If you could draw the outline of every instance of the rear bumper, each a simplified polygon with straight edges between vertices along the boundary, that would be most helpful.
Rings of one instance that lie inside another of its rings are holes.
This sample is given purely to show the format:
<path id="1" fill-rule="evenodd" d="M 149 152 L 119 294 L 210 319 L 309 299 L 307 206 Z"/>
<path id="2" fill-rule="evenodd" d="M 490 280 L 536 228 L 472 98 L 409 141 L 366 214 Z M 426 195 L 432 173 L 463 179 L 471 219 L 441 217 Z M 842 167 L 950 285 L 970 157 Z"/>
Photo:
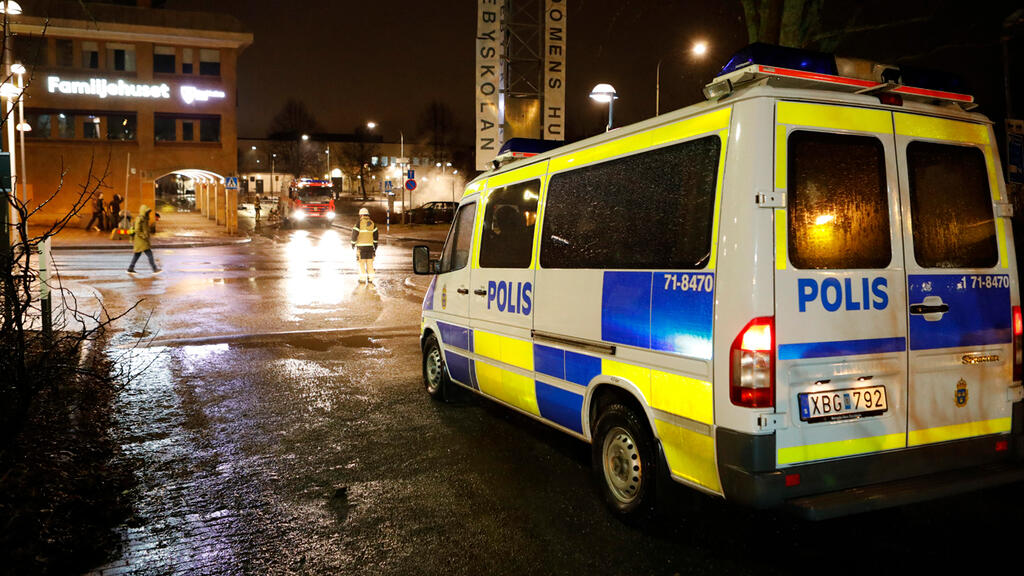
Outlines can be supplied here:
<path id="1" fill-rule="evenodd" d="M 719 467 L 723 489 L 728 499 L 759 508 L 782 508 L 808 519 L 818 520 L 925 501 L 1024 480 L 1024 402 L 1014 404 L 1011 435 L 987 436 L 915 448 L 789 467 L 777 471 L 774 466 L 775 446 L 774 435 L 750 435 L 718 428 L 717 443 Z M 787 476 L 794 480 L 798 474 L 800 483 L 786 487 Z"/>

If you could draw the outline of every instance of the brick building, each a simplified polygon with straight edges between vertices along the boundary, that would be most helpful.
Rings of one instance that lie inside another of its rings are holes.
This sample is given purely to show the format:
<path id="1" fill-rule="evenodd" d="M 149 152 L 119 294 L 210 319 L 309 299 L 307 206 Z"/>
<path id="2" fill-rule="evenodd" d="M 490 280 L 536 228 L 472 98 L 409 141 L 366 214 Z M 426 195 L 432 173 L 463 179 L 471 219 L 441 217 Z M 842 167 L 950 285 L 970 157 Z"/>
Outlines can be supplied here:
<path id="1" fill-rule="evenodd" d="M 133 212 L 141 202 L 154 206 L 156 181 L 170 177 L 196 179 L 195 191 L 201 205 L 205 193 L 218 207 L 217 220 L 231 224 L 223 178 L 237 173 L 237 57 L 254 39 L 235 18 L 222 14 L 184 12 L 161 9 L 156 1 L 121 2 L 23 1 L 23 14 L 10 16 L 10 64 L 21 63 L 26 67 L 25 120 L 32 129 L 25 134 L 25 180 L 31 205 L 46 199 L 60 186 L 61 169 L 66 170 L 62 191 L 38 216 L 43 221 L 67 212 L 93 167 L 93 178 L 106 172 L 104 195 L 122 194 Z"/>

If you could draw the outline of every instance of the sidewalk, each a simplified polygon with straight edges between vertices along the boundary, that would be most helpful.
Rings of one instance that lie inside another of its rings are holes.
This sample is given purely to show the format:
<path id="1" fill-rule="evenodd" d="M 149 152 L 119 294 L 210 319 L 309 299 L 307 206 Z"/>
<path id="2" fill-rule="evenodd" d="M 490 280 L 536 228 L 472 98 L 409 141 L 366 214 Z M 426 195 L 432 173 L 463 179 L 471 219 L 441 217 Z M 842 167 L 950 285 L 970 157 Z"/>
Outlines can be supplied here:
<path id="1" fill-rule="evenodd" d="M 155 249 L 182 248 L 244 243 L 251 241 L 247 235 L 228 235 L 223 227 L 197 213 L 175 212 L 173 213 L 161 213 L 161 219 L 157 224 L 157 232 L 152 235 L 152 244 Z M 56 250 L 95 249 L 131 249 L 132 243 L 131 238 L 110 240 L 110 232 L 98 232 L 68 225 L 52 239 L 52 248 Z M 29 234 L 37 236 L 44 232 L 45 228 L 37 226 L 29 226 Z"/>

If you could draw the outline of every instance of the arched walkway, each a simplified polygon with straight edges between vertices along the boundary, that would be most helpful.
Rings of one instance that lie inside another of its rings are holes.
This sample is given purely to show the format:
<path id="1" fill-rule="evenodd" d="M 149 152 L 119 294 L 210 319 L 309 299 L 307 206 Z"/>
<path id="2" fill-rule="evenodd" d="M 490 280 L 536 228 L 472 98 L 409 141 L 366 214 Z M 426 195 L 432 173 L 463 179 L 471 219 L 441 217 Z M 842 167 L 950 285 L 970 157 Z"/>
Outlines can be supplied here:
<path id="1" fill-rule="evenodd" d="M 237 191 L 225 189 L 226 177 L 208 170 L 184 168 L 167 172 L 154 180 L 155 206 L 162 217 L 171 217 L 175 214 L 186 213 L 197 213 L 226 227 L 229 232 L 237 231 Z"/>

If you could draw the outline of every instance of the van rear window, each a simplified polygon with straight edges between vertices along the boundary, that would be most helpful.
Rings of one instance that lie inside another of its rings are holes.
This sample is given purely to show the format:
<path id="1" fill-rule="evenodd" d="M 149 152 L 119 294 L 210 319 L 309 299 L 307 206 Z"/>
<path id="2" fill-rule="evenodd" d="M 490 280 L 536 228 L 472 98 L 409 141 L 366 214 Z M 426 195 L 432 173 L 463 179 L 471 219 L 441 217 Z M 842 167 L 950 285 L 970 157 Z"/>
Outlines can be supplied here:
<path id="1" fill-rule="evenodd" d="M 788 138 L 788 229 L 789 257 L 794 266 L 801 269 L 866 269 L 887 268 L 892 257 L 888 198 L 883 144 L 875 137 L 803 131 L 795 131 Z"/>
<path id="2" fill-rule="evenodd" d="M 907 145 L 907 157 L 913 238 L 915 258 L 919 266 L 933 268 L 974 268 L 994 266 L 998 261 L 998 251 L 993 214 L 993 209 L 983 152 L 974 147 L 915 141 Z"/>
<path id="3" fill-rule="evenodd" d="M 721 142 L 717 135 L 699 139 L 572 170 L 552 176 L 549 186 L 544 219 L 540 261 L 543 268 L 598 269 L 697 269 L 705 266 L 710 254 L 713 215 Z"/>

